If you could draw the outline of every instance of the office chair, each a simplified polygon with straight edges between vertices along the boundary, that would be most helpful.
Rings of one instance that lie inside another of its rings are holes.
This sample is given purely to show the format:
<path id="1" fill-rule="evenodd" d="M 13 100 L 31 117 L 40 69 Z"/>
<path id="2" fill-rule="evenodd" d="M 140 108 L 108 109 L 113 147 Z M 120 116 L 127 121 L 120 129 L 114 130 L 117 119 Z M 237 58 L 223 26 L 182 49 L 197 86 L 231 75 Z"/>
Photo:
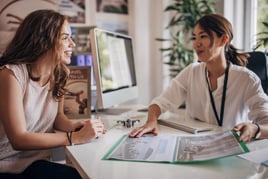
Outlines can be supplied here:
<path id="1" fill-rule="evenodd" d="M 268 73 L 267 68 L 268 62 L 267 64 L 268 59 L 267 55 L 263 52 L 257 51 L 252 51 L 254 52 L 249 52 L 250 58 L 249 56 L 248 61 L 247 68 L 251 70 L 257 74 L 261 80 L 261 82 L 263 89 L 266 94 L 268 94 Z"/>

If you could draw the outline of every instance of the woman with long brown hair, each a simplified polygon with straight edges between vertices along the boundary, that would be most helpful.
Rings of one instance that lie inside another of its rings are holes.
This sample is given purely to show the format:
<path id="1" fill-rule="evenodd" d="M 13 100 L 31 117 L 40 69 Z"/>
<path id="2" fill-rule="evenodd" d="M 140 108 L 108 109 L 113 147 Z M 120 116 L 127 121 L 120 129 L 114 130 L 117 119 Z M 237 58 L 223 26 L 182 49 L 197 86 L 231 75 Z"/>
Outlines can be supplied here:
<path id="1" fill-rule="evenodd" d="M 63 108 L 63 97 L 66 91 L 65 86 L 69 71 L 66 65 L 69 64 L 73 49 L 76 45 L 71 38 L 71 29 L 66 17 L 52 10 L 38 10 L 29 14 L 18 28 L 14 37 L 8 46 L 0 59 L 0 133 L 0 178 L 18 178 L 22 177 L 29 178 L 81 178 L 74 168 L 64 165 L 50 162 L 50 149 L 62 146 L 85 143 L 104 134 L 105 130 L 102 121 L 98 120 L 71 121 L 64 115 Z M 63 131 L 54 133 L 54 130 Z"/>

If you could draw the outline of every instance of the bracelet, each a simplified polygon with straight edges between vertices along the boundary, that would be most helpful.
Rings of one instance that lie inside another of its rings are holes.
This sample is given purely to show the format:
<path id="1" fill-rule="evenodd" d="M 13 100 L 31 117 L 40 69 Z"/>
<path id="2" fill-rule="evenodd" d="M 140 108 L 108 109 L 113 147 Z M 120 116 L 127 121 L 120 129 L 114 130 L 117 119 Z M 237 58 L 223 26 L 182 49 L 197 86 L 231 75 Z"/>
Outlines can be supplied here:
<path id="1" fill-rule="evenodd" d="M 257 135 L 258 135 L 260 131 L 260 127 L 258 123 L 254 123 L 257 127 L 257 132 L 256 132 L 254 137 L 253 137 L 255 140 L 256 136 L 258 139 L 259 135 L 258 138 Z"/>
<path id="2" fill-rule="evenodd" d="M 70 146 L 72 146 L 72 131 L 70 132 L 66 132 L 67 136 Z"/>

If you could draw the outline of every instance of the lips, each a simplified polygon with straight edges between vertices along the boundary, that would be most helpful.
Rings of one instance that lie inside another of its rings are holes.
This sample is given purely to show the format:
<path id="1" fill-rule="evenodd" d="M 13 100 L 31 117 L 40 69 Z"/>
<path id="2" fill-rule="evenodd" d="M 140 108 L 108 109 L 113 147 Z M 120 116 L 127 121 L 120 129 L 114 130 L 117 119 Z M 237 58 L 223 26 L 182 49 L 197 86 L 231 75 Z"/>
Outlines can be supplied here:
<path id="1" fill-rule="evenodd" d="M 64 51 L 64 53 L 66 56 L 71 57 L 72 55 L 72 51 L 71 51 L 67 50 L 69 51 Z"/>
<path id="2" fill-rule="evenodd" d="M 202 54 L 204 52 L 201 50 L 196 50 L 196 53 L 198 56 Z"/>

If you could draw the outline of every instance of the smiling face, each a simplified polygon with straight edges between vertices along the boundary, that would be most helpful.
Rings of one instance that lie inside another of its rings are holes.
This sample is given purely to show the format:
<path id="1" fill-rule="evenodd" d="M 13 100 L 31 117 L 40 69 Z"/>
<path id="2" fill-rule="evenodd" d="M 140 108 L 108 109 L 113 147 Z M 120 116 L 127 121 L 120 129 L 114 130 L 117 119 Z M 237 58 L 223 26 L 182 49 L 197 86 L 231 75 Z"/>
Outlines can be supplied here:
<path id="1" fill-rule="evenodd" d="M 71 29 L 69 23 L 66 21 L 65 21 L 62 28 L 61 37 L 61 62 L 65 64 L 70 64 L 71 60 L 72 52 L 75 45 L 74 41 L 72 40 L 71 33 Z"/>
<path id="2" fill-rule="evenodd" d="M 213 32 L 212 30 L 211 35 L 206 32 L 197 24 L 194 29 L 193 32 L 193 38 L 192 36 L 193 42 L 193 48 L 195 51 L 200 61 L 205 62 L 209 61 L 213 59 L 214 59 L 221 54 L 222 50 L 224 50 L 223 37 L 218 37 L 215 32 Z"/>

